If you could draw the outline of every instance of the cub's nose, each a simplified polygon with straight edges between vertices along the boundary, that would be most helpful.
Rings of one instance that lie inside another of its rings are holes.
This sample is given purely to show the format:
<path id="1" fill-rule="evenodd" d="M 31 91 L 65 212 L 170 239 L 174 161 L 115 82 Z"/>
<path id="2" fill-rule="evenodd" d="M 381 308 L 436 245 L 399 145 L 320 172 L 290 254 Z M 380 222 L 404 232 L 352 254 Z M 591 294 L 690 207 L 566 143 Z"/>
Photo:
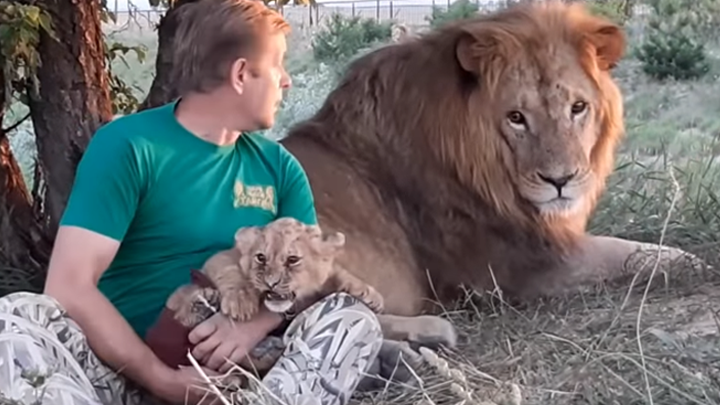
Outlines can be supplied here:
<path id="1" fill-rule="evenodd" d="M 278 285 L 280 281 L 280 277 L 275 275 L 266 275 L 264 279 L 265 282 L 267 286 L 271 289 L 272 289 Z"/>

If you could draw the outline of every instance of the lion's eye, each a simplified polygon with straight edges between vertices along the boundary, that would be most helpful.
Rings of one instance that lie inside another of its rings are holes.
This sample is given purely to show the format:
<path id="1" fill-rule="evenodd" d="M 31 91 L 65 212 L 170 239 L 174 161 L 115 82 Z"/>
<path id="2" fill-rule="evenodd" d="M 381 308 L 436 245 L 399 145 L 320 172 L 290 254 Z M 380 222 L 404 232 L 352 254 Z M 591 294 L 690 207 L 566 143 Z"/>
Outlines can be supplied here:
<path id="1" fill-rule="evenodd" d="M 297 264 L 300 262 L 300 258 L 299 256 L 291 255 L 290 257 L 289 255 L 286 261 L 286 262 L 288 266 L 292 266 Z"/>
<path id="2" fill-rule="evenodd" d="M 267 260 L 266 256 L 264 254 L 260 253 L 259 253 L 254 256 L 255 261 L 260 264 L 265 264 Z"/>
<path id="3" fill-rule="evenodd" d="M 525 125 L 525 118 L 523 114 L 521 112 L 517 111 L 512 111 L 507 114 L 507 118 L 511 124 L 518 125 Z"/>
<path id="4" fill-rule="evenodd" d="M 578 115 L 582 113 L 586 110 L 587 106 L 587 103 L 583 101 L 576 101 L 571 107 L 571 113 L 574 115 Z"/>

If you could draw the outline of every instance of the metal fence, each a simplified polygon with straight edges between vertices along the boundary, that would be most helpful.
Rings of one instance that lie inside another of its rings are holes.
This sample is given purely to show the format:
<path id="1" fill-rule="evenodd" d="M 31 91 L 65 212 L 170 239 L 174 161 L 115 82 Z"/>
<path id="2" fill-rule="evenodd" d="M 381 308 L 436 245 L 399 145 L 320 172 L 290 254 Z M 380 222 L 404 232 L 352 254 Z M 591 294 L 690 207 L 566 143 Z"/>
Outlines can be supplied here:
<path id="1" fill-rule="evenodd" d="M 288 22 L 296 27 L 307 28 L 323 24 L 332 14 L 337 13 L 350 17 L 356 16 L 376 19 L 380 21 L 392 20 L 410 27 L 418 27 L 428 25 L 427 19 L 431 16 L 434 7 L 446 10 L 453 0 L 436 0 L 428 1 L 428 4 L 420 4 L 416 2 L 397 0 L 365 1 L 348 1 L 324 2 L 315 7 L 303 6 L 285 6 L 280 10 Z M 165 11 L 161 10 L 142 10 L 132 7 L 126 11 L 116 11 L 117 25 L 140 29 L 153 29 Z M 504 6 L 507 1 L 497 0 L 493 1 L 481 0 L 475 0 L 481 11 L 492 11 Z"/>

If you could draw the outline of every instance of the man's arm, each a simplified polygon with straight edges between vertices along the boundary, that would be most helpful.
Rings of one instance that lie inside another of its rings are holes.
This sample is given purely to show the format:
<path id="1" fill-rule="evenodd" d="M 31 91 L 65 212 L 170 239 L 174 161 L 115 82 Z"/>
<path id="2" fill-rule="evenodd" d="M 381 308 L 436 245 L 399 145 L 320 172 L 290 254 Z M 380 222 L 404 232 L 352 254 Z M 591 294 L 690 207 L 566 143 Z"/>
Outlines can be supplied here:
<path id="1" fill-rule="evenodd" d="M 125 136 L 122 122 L 116 121 L 98 130 L 88 146 L 78 166 L 71 194 L 60 225 L 51 256 L 45 288 L 45 293 L 55 298 L 66 310 L 71 318 L 77 322 L 87 337 L 88 343 L 97 356 L 115 369 L 161 396 L 166 392 L 163 384 L 173 371 L 159 360 L 141 340 L 117 310 L 97 288 L 98 281 L 111 263 L 134 217 L 144 186 L 144 177 L 137 153 L 131 141 Z"/>
<path id="2" fill-rule="evenodd" d="M 158 359 L 137 335 L 117 310 L 97 288 L 97 281 L 110 264 L 119 246 L 120 242 L 89 230 L 72 226 L 61 226 L 58 231 L 50 261 L 45 288 L 45 293 L 55 298 L 82 329 L 91 348 L 98 357 L 123 374 L 161 396 L 168 376 L 171 370 Z"/>

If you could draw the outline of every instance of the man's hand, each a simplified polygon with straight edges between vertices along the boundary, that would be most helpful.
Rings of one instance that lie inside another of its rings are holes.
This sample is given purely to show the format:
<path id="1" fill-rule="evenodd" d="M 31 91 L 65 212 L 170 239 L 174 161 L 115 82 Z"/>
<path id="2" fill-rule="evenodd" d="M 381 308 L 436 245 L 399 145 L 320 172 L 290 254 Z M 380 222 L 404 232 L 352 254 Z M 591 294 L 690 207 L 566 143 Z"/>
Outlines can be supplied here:
<path id="1" fill-rule="evenodd" d="M 190 366 L 181 366 L 177 369 L 163 369 L 153 382 L 152 391 L 159 397 L 172 404 L 195 405 L 203 405 L 220 404 L 215 394 L 208 389 L 206 382 L 194 367 Z M 219 375 L 213 371 L 202 367 L 202 371 L 212 378 L 212 377 Z"/>
<path id="2" fill-rule="evenodd" d="M 196 326 L 190 333 L 188 337 L 194 348 L 192 354 L 202 365 L 223 374 L 230 369 L 243 358 L 261 341 L 272 331 L 281 324 L 282 318 L 279 314 L 273 313 L 261 306 L 260 312 L 251 320 L 247 322 L 235 322 L 218 312 L 207 320 Z"/>

